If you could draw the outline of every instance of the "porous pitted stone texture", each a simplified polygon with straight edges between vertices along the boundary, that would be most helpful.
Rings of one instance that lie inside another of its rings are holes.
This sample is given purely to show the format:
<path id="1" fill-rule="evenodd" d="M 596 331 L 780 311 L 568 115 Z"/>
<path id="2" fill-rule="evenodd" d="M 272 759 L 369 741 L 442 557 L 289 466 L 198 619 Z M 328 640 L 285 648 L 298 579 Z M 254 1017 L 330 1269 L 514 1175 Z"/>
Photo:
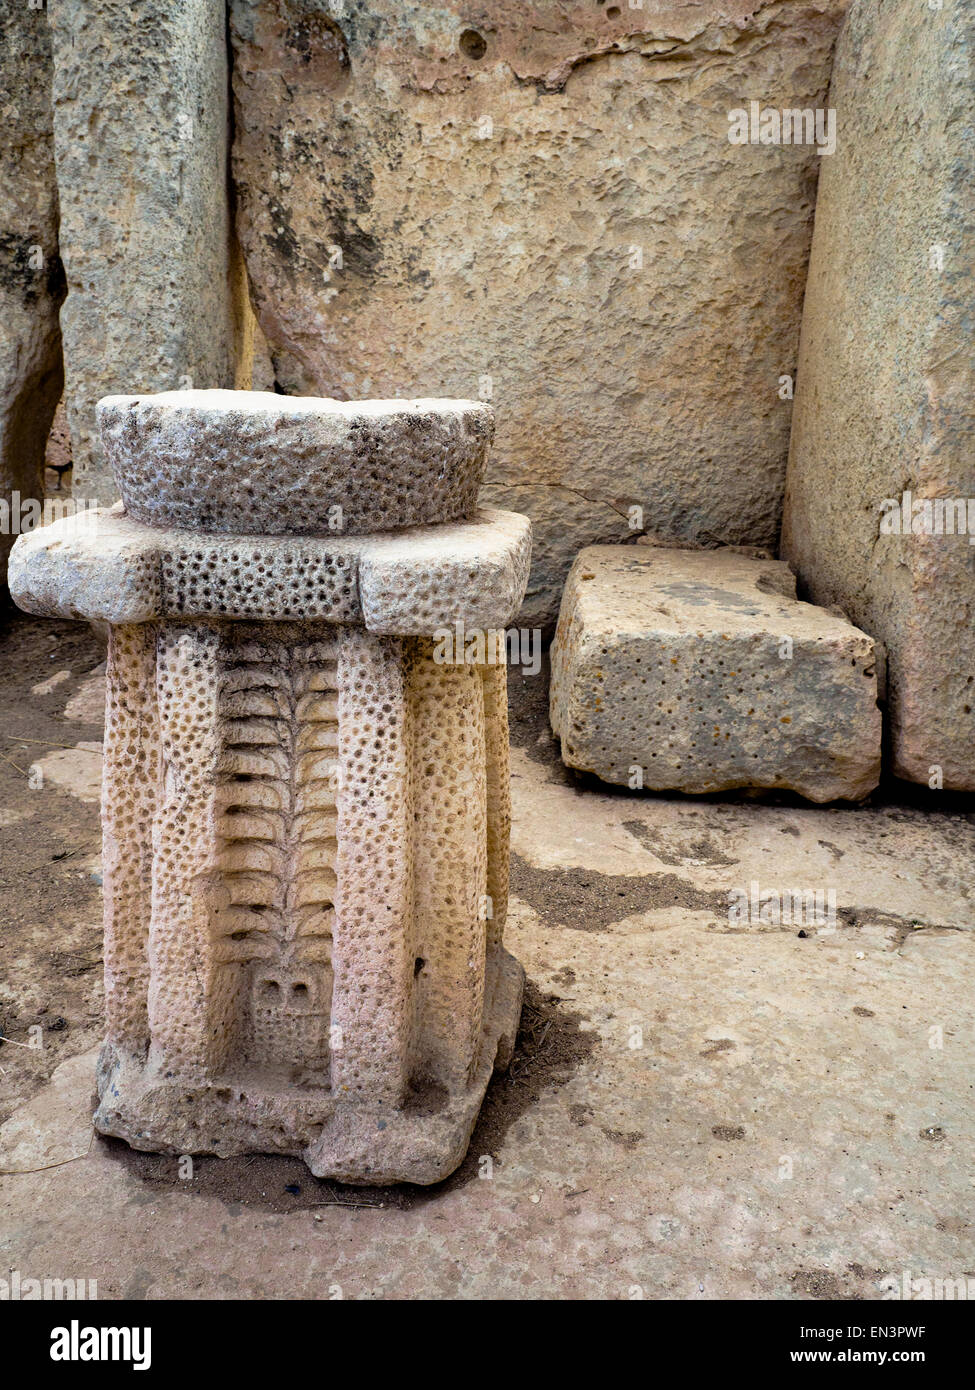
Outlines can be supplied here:
<path id="1" fill-rule="evenodd" d="M 597 546 L 582 550 L 567 579 L 552 656 L 551 720 L 568 766 L 594 773 L 605 781 L 633 786 L 633 768 L 641 769 L 643 787 L 701 793 L 743 786 L 792 788 L 813 801 L 862 798 L 876 785 L 880 770 L 881 716 L 878 707 L 874 641 L 838 616 L 796 600 L 793 574 L 783 562 L 757 560 L 732 552 Z"/>
<path id="2" fill-rule="evenodd" d="M 0 529 L 0 585 L 5 577 L 7 557 L 21 514 L 17 498 L 39 500 L 44 496 L 44 459 L 48 433 L 61 390 L 61 358 L 58 310 L 64 295 L 64 275 L 58 253 L 58 216 L 54 166 L 51 101 L 52 61 L 47 11 L 33 9 L 24 1 L 4 5 L 0 11 L 0 118 L 4 124 L 0 157 L 0 496 L 14 514 Z"/>
<path id="3" fill-rule="evenodd" d="M 840 604 L 858 624 L 883 641 L 889 652 L 889 710 L 894 773 L 918 782 L 958 789 L 975 789 L 975 551 L 966 534 L 880 534 L 880 516 L 885 499 L 975 499 L 975 86 L 975 6 L 968 0 L 948 0 L 937 10 L 910 0 L 855 0 L 839 43 L 830 99 L 839 116 L 839 148 L 823 169 L 803 323 L 782 546 L 815 601 Z"/>
<path id="4" fill-rule="evenodd" d="M 112 627 L 109 651 L 104 797 L 107 1039 L 99 1069 L 98 1130 L 153 1151 L 239 1153 L 254 1150 L 302 1155 L 316 1174 L 358 1183 L 437 1182 L 461 1162 L 491 1073 L 510 1057 L 520 1012 L 523 974 L 487 923 L 506 912 L 507 815 L 493 789 L 509 778 L 504 668 L 436 662 L 427 640 L 391 638 L 336 624 L 170 622 Z"/>
<path id="5" fill-rule="evenodd" d="M 581 544 L 628 536 L 628 506 L 640 505 L 648 527 L 684 538 L 776 545 L 792 403 L 779 399 L 779 377 L 793 372 L 819 157 L 811 147 L 731 146 L 727 113 L 757 96 L 775 108 L 821 106 L 843 0 L 646 0 L 642 8 L 568 0 L 490 0 L 478 5 L 380 0 L 324 8 L 317 0 L 233 0 L 235 174 L 240 237 L 278 381 L 287 392 L 352 398 L 403 393 L 491 398 L 499 416 L 488 501 L 531 514 L 537 539 L 524 621 L 554 622 L 564 576 Z"/>
<path id="6" fill-rule="evenodd" d="M 63 312 L 68 413 L 72 436 L 75 495 L 107 505 L 117 496 L 95 429 L 95 403 L 109 392 L 234 385 L 236 379 L 235 332 L 246 310 L 239 300 L 241 268 L 233 264 L 227 193 L 228 65 L 223 0 L 143 0 L 136 9 L 117 0 L 50 0 L 55 62 L 54 125 L 62 246 L 69 291 Z"/>
<path id="7" fill-rule="evenodd" d="M 107 621 L 109 629 L 103 817 L 107 1036 L 99 1060 L 96 1129 L 149 1151 L 300 1154 L 316 1175 L 363 1184 L 438 1182 L 462 1161 L 490 1076 L 513 1055 L 525 974 L 501 943 L 508 889 L 509 777 L 504 646 L 485 657 L 446 656 L 431 626 L 503 629 L 521 603 L 531 561 L 528 518 L 480 510 L 460 521 L 403 528 L 417 492 L 426 516 L 473 508 L 491 428 L 491 407 L 470 402 L 323 402 L 247 394 L 192 394 L 105 401 L 102 416 L 123 495 L 155 525 L 115 507 L 68 517 L 20 538 L 11 564 L 11 592 L 28 610 Z M 367 535 L 266 534 L 318 527 L 339 486 L 353 524 L 374 516 L 401 529 Z M 189 511 L 213 529 L 191 531 L 161 524 Z M 239 492 L 221 489 L 230 464 L 243 471 Z M 221 531 L 235 507 L 240 535 Z"/>
<path id="8" fill-rule="evenodd" d="M 531 529 L 527 517 L 483 508 L 467 523 L 409 529 L 388 535 L 337 538 L 232 536 L 161 530 L 130 519 L 117 507 L 70 515 L 20 537 L 11 554 L 9 584 L 18 606 L 43 616 L 64 616 L 111 624 L 143 623 L 157 618 L 320 619 L 338 623 L 362 622 L 369 630 L 387 635 L 430 635 L 457 624 L 479 630 L 502 629 L 513 619 L 523 598 L 530 565 Z"/>
<path id="9" fill-rule="evenodd" d="M 380 400 L 348 402 L 247 391 L 197 390 L 144 396 L 112 396 L 99 401 L 97 413 L 105 454 L 113 470 L 128 515 L 155 527 L 191 528 L 207 532 L 268 535 L 367 534 L 472 517 L 493 433 L 493 412 L 488 404 L 459 400 Z"/>

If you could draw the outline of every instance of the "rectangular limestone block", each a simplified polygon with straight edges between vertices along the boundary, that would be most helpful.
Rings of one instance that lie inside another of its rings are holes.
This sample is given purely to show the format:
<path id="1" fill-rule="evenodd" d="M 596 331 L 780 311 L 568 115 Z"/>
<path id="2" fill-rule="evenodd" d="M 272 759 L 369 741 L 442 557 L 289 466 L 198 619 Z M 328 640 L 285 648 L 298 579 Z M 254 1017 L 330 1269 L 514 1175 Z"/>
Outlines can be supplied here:
<path id="1" fill-rule="evenodd" d="M 837 153 L 823 161 L 803 319 L 781 548 L 815 602 L 837 605 L 888 648 L 890 745 L 894 774 L 933 787 L 975 790 L 975 298 L 975 7 L 970 0 L 855 0 L 837 46 L 829 104 L 838 112 Z"/>
<path id="2" fill-rule="evenodd" d="M 794 578 L 783 562 L 758 560 L 735 552 L 596 546 L 581 551 L 567 580 L 552 655 L 551 719 L 566 764 L 617 784 L 704 793 L 744 786 L 793 789 L 815 802 L 863 798 L 876 784 L 880 773 L 881 717 L 877 704 L 876 655 L 873 640 L 839 616 L 796 600 Z"/>

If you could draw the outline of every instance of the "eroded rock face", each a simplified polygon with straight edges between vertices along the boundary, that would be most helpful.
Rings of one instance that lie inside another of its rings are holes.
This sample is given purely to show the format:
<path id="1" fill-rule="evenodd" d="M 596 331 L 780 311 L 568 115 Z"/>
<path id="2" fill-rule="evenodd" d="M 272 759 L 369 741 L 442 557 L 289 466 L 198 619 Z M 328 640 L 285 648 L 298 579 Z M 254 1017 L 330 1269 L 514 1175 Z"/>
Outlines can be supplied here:
<path id="1" fill-rule="evenodd" d="M 704 793 L 745 786 L 792 788 L 815 802 L 863 798 L 879 781 L 881 734 L 874 641 L 840 617 L 795 599 L 795 579 L 786 565 L 732 552 L 599 546 L 582 550 L 567 579 L 552 656 L 551 719 L 566 764 L 621 785 Z"/>
<path id="2" fill-rule="evenodd" d="M 224 5 L 218 0 L 187 0 L 179 5 L 153 0 L 139 6 L 138 17 L 112 0 L 49 0 L 55 50 L 54 123 L 64 262 L 70 289 L 61 318 L 65 344 L 67 406 L 72 436 L 75 496 L 108 505 L 117 494 L 97 436 L 94 411 L 97 400 L 110 392 L 234 386 L 241 305 L 235 302 L 227 181 L 228 84 Z"/>
<path id="3" fill-rule="evenodd" d="M 54 169 L 51 101 L 52 57 L 47 12 L 30 8 L 26 3 L 6 5 L 0 15 L 0 117 L 5 131 L 0 149 L 0 460 L 0 496 L 9 512 L 0 531 L 0 585 L 17 524 L 10 524 L 10 507 L 20 516 L 17 498 L 39 500 L 44 496 L 44 459 L 49 428 L 59 399 L 61 384 L 61 355 L 58 310 L 64 295 L 64 276 L 58 253 L 58 205 Z"/>
<path id="4" fill-rule="evenodd" d="M 742 1 L 604 6 L 553 0 L 540 3 L 426 4 L 364 0 L 325 7 L 307 0 L 233 0 L 235 170 L 240 231 L 261 321 L 284 390 L 349 398 L 410 393 L 492 398 L 499 419 L 489 498 L 532 514 L 536 531 L 535 565 L 526 617 L 553 620 L 564 574 L 581 543 L 628 534 L 630 505 L 643 507 L 647 528 L 695 540 L 776 544 L 791 404 L 779 398 L 779 377 L 793 372 L 819 156 L 810 147 L 732 146 L 727 113 L 755 97 L 774 107 L 820 106 L 843 0 L 787 0 L 759 7 Z"/>
<path id="5" fill-rule="evenodd" d="M 177 399 L 110 402 L 103 413 L 107 434 L 132 419 L 151 467 L 155 450 L 187 445 L 196 429 L 200 514 L 224 486 L 220 472 L 205 465 L 238 432 L 246 461 L 273 458 L 292 483 L 283 535 L 225 535 L 218 526 L 187 532 L 136 520 L 121 509 L 69 517 L 19 539 L 11 560 L 11 593 L 29 611 L 99 619 L 109 624 L 103 813 L 107 1038 L 99 1063 L 97 1128 L 144 1150 L 180 1152 L 301 1154 L 315 1174 L 363 1184 L 439 1181 L 462 1160 L 489 1079 L 512 1055 L 520 1012 L 524 972 L 501 944 L 507 901 L 510 812 L 504 644 L 476 660 L 438 647 L 438 630 L 458 624 L 502 633 L 521 603 L 528 572 L 530 527 L 527 518 L 482 510 L 468 520 L 362 536 L 303 536 L 300 520 L 316 510 L 318 478 L 285 454 L 287 439 L 343 444 L 358 421 L 399 447 L 398 470 L 422 489 L 429 444 L 445 471 L 468 477 L 490 434 L 490 407 L 466 403 L 294 402 L 239 392 L 231 405 L 192 392 Z M 389 494 L 379 446 L 352 462 L 360 515 L 380 514 Z M 136 445 L 117 459 L 122 490 L 143 461 Z M 404 427 L 415 434 L 415 466 L 402 447 Z"/>
<path id="6" fill-rule="evenodd" d="M 932 499 L 948 499 L 954 530 L 959 517 L 950 500 L 960 500 L 964 532 L 975 528 L 975 390 L 972 317 L 975 306 L 975 151 L 972 65 L 975 54 L 975 11 L 970 4 L 919 5 L 910 0 L 855 0 L 838 46 L 831 96 L 839 121 L 839 149 L 823 170 L 805 309 L 782 544 L 816 602 L 837 603 L 888 647 L 891 744 L 895 774 L 934 786 L 975 789 L 975 550 L 966 534 L 941 534 Z M 886 531 L 880 522 L 887 500 L 894 504 Z"/>

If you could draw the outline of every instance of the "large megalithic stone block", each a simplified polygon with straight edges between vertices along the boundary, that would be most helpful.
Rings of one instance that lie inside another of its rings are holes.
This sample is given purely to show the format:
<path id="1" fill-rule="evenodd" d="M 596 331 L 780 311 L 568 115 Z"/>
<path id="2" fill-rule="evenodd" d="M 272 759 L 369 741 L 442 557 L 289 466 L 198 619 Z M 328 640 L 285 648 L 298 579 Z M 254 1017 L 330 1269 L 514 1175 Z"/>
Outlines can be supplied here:
<path id="1" fill-rule="evenodd" d="M 148 1151 L 230 1154 L 257 1151 L 302 1155 L 315 1174 L 355 1183 L 435 1182 L 461 1162 L 491 1073 L 511 1057 L 520 1010 L 524 972 L 503 947 L 510 823 L 505 665 L 439 664 L 432 635 L 441 626 L 502 629 L 517 610 L 528 574 L 531 529 L 522 516 L 471 509 L 461 520 L 368 536 L 226 534 L 172 529 L 135 520 L 119 505 L 107 512 L 76 516 L 22 538 L 14 552 L 12 590 L 27 611 L 99 619 L 110 624 L 103 803 L 107 1036 L 99 1066 L 97 1129 Z M 482 406 L 362 403 L 375 439 L 355 459 L 360 506 L 387 505 L 390 478 L 409 496 L 411 452 L 399 446 L 383 453 L 383 431 L 409 429 L 478 475 L 491 420 Z M 244 393 L 190 393 L 163 403 L 170 425 L 210 410 L 210 440 L 241 429 L 256 460 L 264 399 Z M 315 480 L 334 476 L 326 437 L 344 435 L 347 404 L 305 401 L 303 422 L 317 419 L 321 467 L 305 458 L 286 530 L 327 499 Z M 164 439 L 170 488 L 178 475 L 204 500 L 226 485 L 191 428 Z M 158 410 L 149 397 L 107 404 L 106 448 Z M 152 431 L 131 458 L 140 477 L 152 476 Z M 281 447 L 281 425 L 270 428 L 269 453 Z M 428 469 L 430 450 L 420 445 L 418 470 Z M 161 486 L 153 506 L 173 504 Z M 177 436 L 188 457 L 173 462 Z"/>
<path id="2" fill-rule="evenodd" d="M 638 546 L 593 546 L 582 550 L 568 577 L 552 652 L 551 721 L 565 764 L 619 785 L 702 794 L 742 787 L 793 789 L 814 802 L 862 799 L 878 784 L 881 763 L 881 715 L 878 707 L 877 654 L 873 640 L 841 617 L 797 600 L 795 578 L 783 562 L 753 558 L 731 550 L 696 551 Z"/>
<path id="3" fill-rule="evenodd" d="M 936 789 L 975 790 L 975 186 L 975 5 L 971 0 L 853 0 L 837 45 L 829 104 L 837 113 L 837 152 L 822 159 L 814 234 L 803 316 L 781 548 L 813 602 L 838 606 L 888 649 L 889 753 L 894 774 Z"/>

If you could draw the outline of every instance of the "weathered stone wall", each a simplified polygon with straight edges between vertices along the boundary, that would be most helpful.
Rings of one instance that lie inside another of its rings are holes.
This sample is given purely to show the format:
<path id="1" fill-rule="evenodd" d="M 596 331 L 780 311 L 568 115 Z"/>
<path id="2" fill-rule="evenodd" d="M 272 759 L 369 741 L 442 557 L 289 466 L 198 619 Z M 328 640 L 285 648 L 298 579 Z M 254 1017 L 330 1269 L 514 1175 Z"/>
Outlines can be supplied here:
<path id="1" fill-rule="evenodd" d="M 0 8 L 0 118 L 4 124 L 0 148 L 0 498 L 9 508 L 15 492 L 25 499 L 42 498 L 45 443 L 61 390 L 61 357 L 58 309 L 64 294 L 63 272 L 58 255 L 58 216 L 52 132 L 51 95 L 52 68 L 50 31 L 46 12 L 6 0 Z M 8 516 L 0 532 L 0 585 L 6 573 L 7 556 L 14 537 Z"/>
<path id="2" fill-rule="evenodd" d="M 827 159 L 808 146 L 730 145 L 728 113 L 755 98 L 774 107 L 820 107 L 828 85 L 832 48 L 845 0 L 788 0 L 757 6 L 749 0 L 646 0 L 641 8 L 566 0 L 423 4 L 395 0 L 232 0 L 238 222 L 257 310 L 284 391 L 352 398 L 405 394 L 491 397 L 499 420 L 488 500 L 532 514 L 536 556 L 524 617 L 551 623 L 567 567 L 583 543 L 627 536 L 629 506 L 642 506 L 645 529 L 701 542 L 776 544 L 792 405 L 779 397 L 779 377 L 793 372 L 818 170 Z"/>
<path id="3" fill-rule="evenodd" d="M 98 443 L 94 414 L 95 401 L 108 393 L 251 384 L 238 379 L 240 344 L 247 341 L 246 307 L 240 302 L 241 268 L 234 261 L 227 181 L 228 75 L 224 0 L 48 0 L 54 39 L 54 131 L 61 210 L 61 243 L 69 290 L 61 316 L 65 345 L 66 389 L 73 450 L 75 494 L 108 503 L 117 495 Z"/>
<path id="4" fill-rule="evenodd" d="M 915 518 L 924 527 L 924 499 L 959 499 L 970 517 L 967 499 L 975 497 L 975 352 L 975 145 L 972 59 L 975 52 L 975 6 L 965 0 L 947 0 L 939 10 L 911 0 L 855 0 L 838 45 L 830 102 L 838 110 L 839 150 L 823 167 L 805 306 L 782 547 L 816 602 L 842 605 L 854 622 L 888 645 L 893 768 L 898 775 L 934 786 L 975 789 L 975 550 L 968 535 L 914 534 Z M 907 533 L 881 533 L 882 504 L 908 494 Z"/>
<path id="5" fill-rule="evenodd" d="M 437 394 L 491 399 L 499 418 L 497 449 L 484 500 L 532 512 L 538 541 L 525 618 L 550 624 L 566 570 L 581 544 L 649 531 L 701 543 L 773 543 L 778 531 L 791 402 L 780 398 L 779 378 L 793 371 L 819 156 L 811 146 L 730 145 L 727 112 L 756 97 L 772 107 L 820 104 L 844 0 L 774 0 L 757 11 L 745 0 L 645 0 L 641 8 L 568 0 L 433 6 L 382 0 L 232 0 L 230 55 L 224 0 L 48 0 L 47 10 L 5 5 L 6 57 L 0 99 L 9 114 L 4 181 L 12 189 L 3 272 L 0 485 L 40 497 L 41 452 L 60 384 L 58 223 L 68 293 L 61 314 L 75 496 L 107 503 L 116 493 L 94 429 L 94 404 L 103 394 L 214 386 L 261 386 L 342 397 Z M 227 169 L 234 127 L 234 188 Z M 228 109 L 231 56 L 235 105 Z"/>

